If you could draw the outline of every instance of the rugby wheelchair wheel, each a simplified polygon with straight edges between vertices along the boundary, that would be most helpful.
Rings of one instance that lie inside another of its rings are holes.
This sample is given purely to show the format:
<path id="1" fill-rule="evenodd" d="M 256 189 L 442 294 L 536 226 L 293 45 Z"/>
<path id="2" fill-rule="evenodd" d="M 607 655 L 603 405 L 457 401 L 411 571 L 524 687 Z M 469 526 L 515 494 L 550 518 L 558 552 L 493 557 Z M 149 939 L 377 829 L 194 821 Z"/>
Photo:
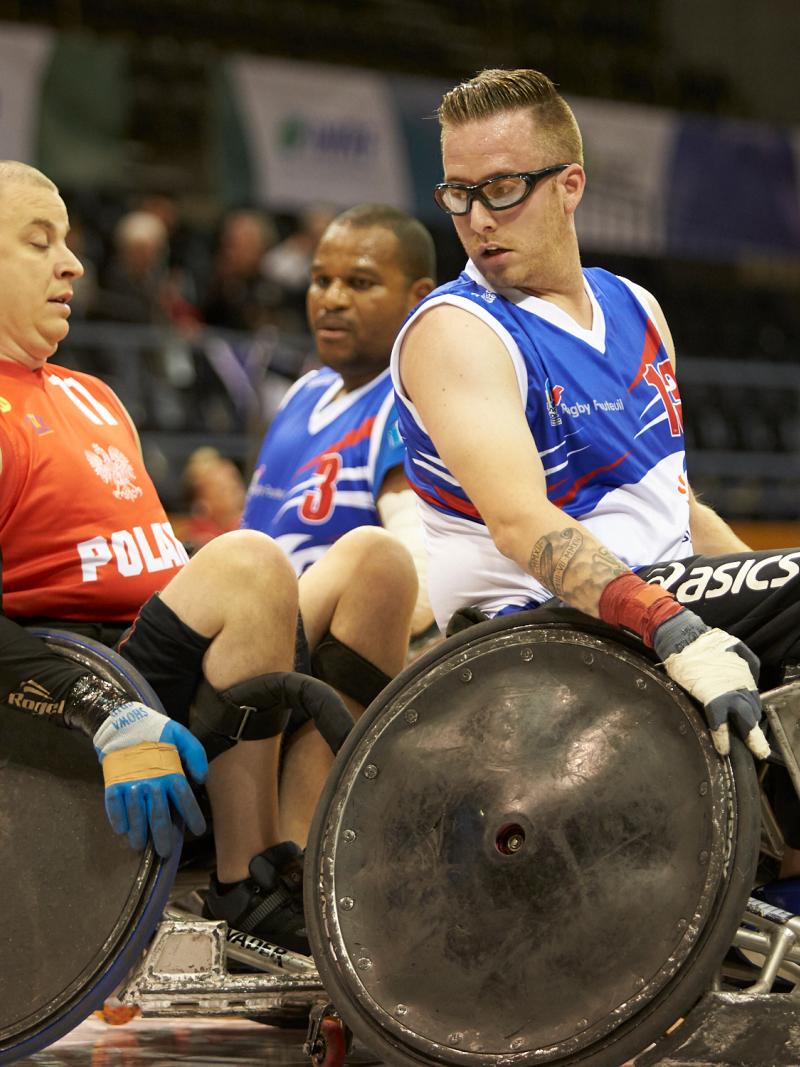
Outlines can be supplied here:
<path id="1" fill-rule="evenodd" d="M 0 942 L 0 1064 L 8 1064 L 45 1048 L 99 1008 L 135 963 L 161 917 L 178 865 L 182 832 L 176 828 L 171 858 L 162 862 L 150 846 L 139 854 L 110 829 L 105 813 L 102 773 L 90 739 L 12 707 L 3 706 L 0 713 L 0 865 L 4 873 L 3 933 Z M 100 676 L 114 682 L 130 696 L 160 710 L 160 703 L 147 682 L 121 657 L 92 639 L 54 630 L 36 630 L 50 646 Z"/>
<path id="2" fill-rule="evenodd" d="M 706 991 L 733 938 L 753 882 L 759 842 L 758 786 L 752 758 L 736 741 L 728 760 L 716 755 L 701 713 L 634 641 L 576 612 L 539 610 L 476 625 L 441 644 L 395 679 L 363 715 L 340 752 L 316 813 L 306 854 L 305 895 L 311 946 L 323 983 L 346 1024 L 377 1055 L 393 1064 L 456 1067 L 527 1067 L 541 1064 L 616 1067 L 659 1039 Z"/>

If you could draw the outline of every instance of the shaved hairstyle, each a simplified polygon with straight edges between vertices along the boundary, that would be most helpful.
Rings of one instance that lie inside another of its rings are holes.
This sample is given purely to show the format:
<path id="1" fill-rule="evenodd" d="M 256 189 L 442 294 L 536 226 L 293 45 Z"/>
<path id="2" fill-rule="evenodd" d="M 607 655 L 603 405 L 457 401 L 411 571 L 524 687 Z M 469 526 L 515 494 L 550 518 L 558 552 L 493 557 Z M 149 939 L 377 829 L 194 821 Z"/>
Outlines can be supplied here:
<path id="1" fill-rule="evenodd" d="M 58 188 L 47 176 L 32 166 L 13 160 L 0 160 L 0 191 L 8 184 L 15 183 L 42 186 L 58 194 Z"/>
<path id="2" fill-rule="evenodd" d="M 533 69 L 485 69 L 468 81 L 460 83 L 445 94 L 437 111 L 443 134 L 449 128 L 484 119 L 505 111 L 524 110 L 529 112 L 535 121 L 537 137 L 542 137 L 554 163 L 565 162 L 583 163 L 583 150 L 581 134 L 572 110 L 557 90 L 556 85 L 545 75 Z"/>
<path id="3" fill-rule="evenodd" d="M 402 211 L 388 205 L 366 203 L 351 208 L 337 215 L 328 226 L 326 233 L 334 226 L 350 226 L 356 228 L 381 228 L 389 231 L 396 237 L 399 247 L 398 257 L 399 263 L 409 281 L 413 282 L 421 278 L 436 278 L 436 257 L 433 239 L 426 227 L 413 217 Z"/>

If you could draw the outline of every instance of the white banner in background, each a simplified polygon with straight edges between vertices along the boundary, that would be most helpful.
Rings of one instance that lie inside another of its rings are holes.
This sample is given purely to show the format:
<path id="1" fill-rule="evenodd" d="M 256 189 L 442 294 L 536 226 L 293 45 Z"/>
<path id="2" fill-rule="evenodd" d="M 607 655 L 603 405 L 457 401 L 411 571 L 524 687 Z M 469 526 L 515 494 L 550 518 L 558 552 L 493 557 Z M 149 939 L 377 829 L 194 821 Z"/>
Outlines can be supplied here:
<path id="1" fill-rule="evenodd" d="M 35 165 L 41 83 L 44 69 L 52 51 L 53 35 L 50 30 L 0 23 L 0 158 L 18 160 Z"/>
<path id="2" fill-rule="evenodd" d="M 658 253 L 665 247 L 668 194 L 667 177 L 674 143 L 679 127 L 677 113 L 662 109 L 578 98 L 569 100 L 583 135 L 587 184 L 583 199 L 574 217 L 583 248 L 599 247 L 627 252 Z"/>
<path id="3" fill-rule="evenodd" d="M 404 143 L 388 88 L 379 73 L 279 60 L 241 56 L 231 60 L 230 73 L 238 97 L 244 128 L 256 175 L 256 196 L 271 208 L 295 210 L 315 203 L 347 208 L 361 201 L 382 202 L 407 210 L 410 205 L 410 183 Z"/>

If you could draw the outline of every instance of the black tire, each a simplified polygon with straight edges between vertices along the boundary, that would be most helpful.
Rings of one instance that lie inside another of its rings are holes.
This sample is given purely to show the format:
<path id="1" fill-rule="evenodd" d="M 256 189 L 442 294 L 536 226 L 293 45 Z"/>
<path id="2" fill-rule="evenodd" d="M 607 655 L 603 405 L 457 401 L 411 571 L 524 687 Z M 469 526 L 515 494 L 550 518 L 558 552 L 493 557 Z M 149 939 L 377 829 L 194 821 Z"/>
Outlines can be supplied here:
<path id="1" fill-rule="evenodd" d="M 306 914 L 312 951 L 324 986 L 352 1032 L 381 1058 L 404 1067 L 480 1064 L 485 1067 L 498 1059 L 525 1067 L 543 1062 L 559 1067 L 616 1067 L 659 1039 L 676 1020 L 686 1014 L 707 989 L 732 940 L 753 883 L 759 844 L 759 794 L 753 759 L 735 738 L 729 760 L 709 759 L 717 779 L 710 786 L 718 791 L 727 815 L 716 831 L 719 854 L 725 857 L 702 926 L 678 969 L 664 981 L 658 991 L 619 1024 L 609 1023 L 608 1032 L 585 1046 L 551 1055 L 544 1050 L 499 1056 L 483 1051 L 473 1056 L 472 1052 L 405 1037 L 402 1027 L 391 1031 L 378 1018 L 364 987 L 345 969 L 331 941 L 332 917 L 340 903 L 328 893 L 327 873 L 334 866 L 328 848 L 345 805 L 345 779 L 353 780 L 353 758 L 372 730 L 378 728 L 384 711 L 460 652 L 473 651 L 507 633 L 533 626 L 554 633 L 576 631 L 599 638 L 610 651 L 622 649 L 654 677 L 653 661 L 639 643 L 576 612 L 539 610 L 473 626 L 442 643 L 399 675 L 367 710 L 340 751 L 317 808 L 306 852 L 305 891 Z M 666 691 L 694 720 L 694 727 L 705 748 L 711 749 L 702 718 L 685 695 L 655 671 Z M 420 959 L 420 971 L 425 971 L 426 959 Z"/>
<path id="2" fill-rule="evenodd" d="M 103 807 L 102 775 L 89 739 L 13 709 L 4 707 L 0 722 L 0 743 L 5 757 L 0 768 L 0 795 L 17 801 L 17 823 L 0 837 L 0 854 L 6 882 L 4 917 L 8 927 L 0 948 L 0 1064 L 9 1064 L 49 1046 L 101 1006 L 136 962 L 162 915 L 179 861 L 182 831 L 176 827 L 171 858 L 162 862 L 149 845 L 143 853 L 133 853 L 108 825 Z M 148 683 L 124 659 L 94 640 L 59 631 L 35 631 L 64 656 L 116 684 L 131 697 L 158 709 L 160 705 Z"/>

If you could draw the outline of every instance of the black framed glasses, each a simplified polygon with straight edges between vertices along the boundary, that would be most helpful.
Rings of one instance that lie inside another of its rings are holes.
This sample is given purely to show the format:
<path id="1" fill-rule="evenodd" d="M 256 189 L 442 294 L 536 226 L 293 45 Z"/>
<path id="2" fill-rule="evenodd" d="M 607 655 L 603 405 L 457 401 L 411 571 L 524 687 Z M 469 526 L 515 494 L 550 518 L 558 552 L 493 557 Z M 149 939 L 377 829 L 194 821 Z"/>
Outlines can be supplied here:
<path id="1" fill-rule="evenodd" d="M 472 185 L 455 182 L 444 182 L 436 185 L 434 189 L 434 199 L 438 206 L 445 212 L 452 215 L 463 215 L 469 213 L 475 198 L 479 199 L 484 206 L 493 211 L 502 211 L 518 205 L 529 195 L 540 180 L 550 175 L 566 169 L 570 164 L 562 163 L 533 171 L 512 173 L 493 177 Z"/>

